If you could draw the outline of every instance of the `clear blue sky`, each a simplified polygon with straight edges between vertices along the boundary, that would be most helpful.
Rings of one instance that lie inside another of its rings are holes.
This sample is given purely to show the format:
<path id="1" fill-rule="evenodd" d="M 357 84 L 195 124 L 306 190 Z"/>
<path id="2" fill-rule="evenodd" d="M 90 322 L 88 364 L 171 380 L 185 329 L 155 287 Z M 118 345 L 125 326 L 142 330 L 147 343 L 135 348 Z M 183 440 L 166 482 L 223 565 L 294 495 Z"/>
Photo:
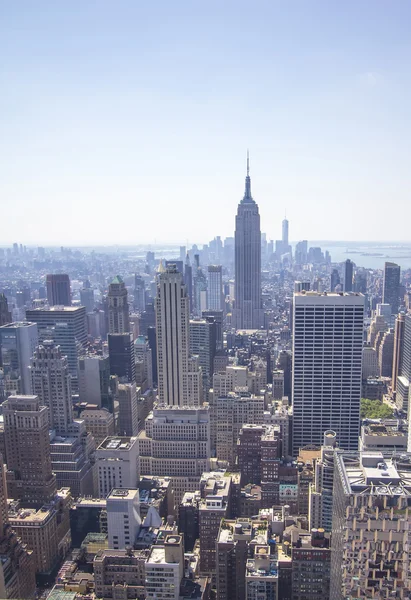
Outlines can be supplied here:
<path id="1" fill-rule="evenodd" d="M 271 239 L 279 238 L 285 208 L 290 222 L 290 238 L 350 240 L 367 239 L 410 240 L 411 192 L 411 3 L 406 0 L 317 1 L 167 0 L 148 1 L 136 0 L 2 0 L 0 8 L 0 245 L 14 241 L 45 244 L 189 242 L 205 242 L 215 235 L 232 235 L 237 204 L 243 194 L 246 148 L 250 149 L 253 196 L 260 206 L 262 229 Z"/>

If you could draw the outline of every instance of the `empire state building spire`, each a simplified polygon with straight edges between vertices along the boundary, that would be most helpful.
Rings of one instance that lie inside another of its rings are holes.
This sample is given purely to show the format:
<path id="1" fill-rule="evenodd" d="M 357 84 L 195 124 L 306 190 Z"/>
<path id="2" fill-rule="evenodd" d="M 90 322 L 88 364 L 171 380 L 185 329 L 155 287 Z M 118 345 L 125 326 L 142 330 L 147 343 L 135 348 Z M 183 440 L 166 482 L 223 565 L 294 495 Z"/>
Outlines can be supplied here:
<path id="1" fill-rule="evenodd" d="M 242 200 L 242 203 L 253 203 L 254 201 L 251 195 L 251 179 L 249 173 L 249 152 L 247 149 L 247 173 L 245 181 L 245 189 L 244 196 Z"/>

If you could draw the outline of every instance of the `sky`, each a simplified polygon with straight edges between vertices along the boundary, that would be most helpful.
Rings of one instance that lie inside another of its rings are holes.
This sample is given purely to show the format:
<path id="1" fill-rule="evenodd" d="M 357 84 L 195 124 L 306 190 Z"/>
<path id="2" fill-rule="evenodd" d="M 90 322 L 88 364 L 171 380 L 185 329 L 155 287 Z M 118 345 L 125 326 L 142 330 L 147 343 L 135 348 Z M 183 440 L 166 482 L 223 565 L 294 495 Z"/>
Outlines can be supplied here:
<path id="1" fill-rule="evenodd" d="M 0 246 L 14 242 L 49 245 L 192 243 L 233 235 L 236 207 L 243 194 L 247 151 L 249 147 L 253 196 L 260 208 L 262 230 L 269 239 L 280 239 L 284 213 L 290 221 L 290 240 L 410 240 L 411 212 L 411 68 L 411 3 L 406 0 L 282 1 L 186 0 L 71 0 L 67 2 L 39 0 L 1 0 L 0 5 Z"/>

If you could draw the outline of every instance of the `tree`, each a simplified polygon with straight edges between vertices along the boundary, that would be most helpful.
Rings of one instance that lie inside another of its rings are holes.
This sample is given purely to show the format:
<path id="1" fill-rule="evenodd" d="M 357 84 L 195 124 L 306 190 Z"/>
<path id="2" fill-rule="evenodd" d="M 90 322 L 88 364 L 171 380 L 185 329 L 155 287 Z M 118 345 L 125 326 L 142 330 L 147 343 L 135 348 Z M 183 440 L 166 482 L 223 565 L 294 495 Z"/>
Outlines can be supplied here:
<path id="1" fill-rule="evenodd" d="M 389 406 L 378 400 L 372 400 L 363 398 L 362 400 L 361 398 L 360 417 L 363 419 L 384 419 L 393 417 L 393 410 Z"/>

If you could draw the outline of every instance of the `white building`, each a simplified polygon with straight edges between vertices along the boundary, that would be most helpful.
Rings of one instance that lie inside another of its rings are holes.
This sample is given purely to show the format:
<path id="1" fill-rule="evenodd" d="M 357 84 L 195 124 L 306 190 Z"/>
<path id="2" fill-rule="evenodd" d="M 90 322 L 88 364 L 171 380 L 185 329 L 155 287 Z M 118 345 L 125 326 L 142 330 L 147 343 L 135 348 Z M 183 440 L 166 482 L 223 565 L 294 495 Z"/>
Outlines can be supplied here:
<path id="1" fill-rule="evenodd" d="M 113 488 L 136 488 L 138 483 L 137 460 L 138 446 L 136 437 L 114 437 L 107 437 L 101 445 L 97 448 L 96 455 L 96 462 L 98 471 L 99 495 L 102 498 L 106 498 Z"/>
<path id="2" fill-rule="evenodd" d="M 310 444 L 321 445 L 324 431 L 331 429 L 335 431 L 342 449 L 357 450 L 360 422 L 360 408 L 362 373 L 362 353 L 364 306 L 364 295 L 355 293 L 334 293 L 302 292 L 294 294 L 293 347 L 293 455 L 297 456 L 300 448 Z"/>
<path id="3" fill-rule="evenodd" d="M 107 497 L 107 515 L 108 541 L 110 549 L 125 549 L 128 547 L 133 547 L 136 538 L 140 530 L 141 523 L 139 499 L 139 489 L 123 489 L 113 489 Z"/>
<path id="4" fill-rule="evenodd" d="M 201 370 L 190 362 L 189 311 L 189 299 L 182 281 L 182 275 L 177 270 L 175 265 L 168 265 L 167 270 L 163 269 L 159 272 L 155 307 L 156 311 L 157 356 L 158 374 L 158 389 L 159 403 L 174 406 L 199 406 L 201 401 Z"/>
<path id="5" fill-rule="evenodd" d="M 167 476 L 172 478 L 172 483 L 175 493 L 175 501 L 177 505 L 186 491 L 195 491 L 198 487 L 199 481 L 202 473 L 209 470 L 210 450 L 210 417 L 208 408 L 163 407 L 154 409 L 145 421 L 145 429 L 138 434 L 138 447 L 139 475 Z"/>
<path id="6" fill-rule="evenodd" d="M 411 455 L 406 453 L 376 452 L 337 452 L 335 456 L 335 465 L 332 537 L 331 572 L 331 598 L 378 598 L 379 600 L 391 598 L 411 598 L 410 553 L 411 532 L 409 525 L 409 500 L 411 492 L 410 472 L 411 468 Z"/>
<path id="7" fill-rule="evenodd" d="M 378 377 L 379 375 L 378 355 L 374 347 L 369 346 L 365 346 L 362 351 L 362 379 L 366 380 L 369 377 Z"/>
<path id="8" fill-rule="evenodd" d="M 178 535 L 167 535 L 163 546 L 157 545 L 153 545 L 145 565 L 146 579 L 146 598 L 158 600 L 179 600 L 180 596 L 180 586 L 182 578 L 184 574 L 184 553 L 182 536 Z"/>

